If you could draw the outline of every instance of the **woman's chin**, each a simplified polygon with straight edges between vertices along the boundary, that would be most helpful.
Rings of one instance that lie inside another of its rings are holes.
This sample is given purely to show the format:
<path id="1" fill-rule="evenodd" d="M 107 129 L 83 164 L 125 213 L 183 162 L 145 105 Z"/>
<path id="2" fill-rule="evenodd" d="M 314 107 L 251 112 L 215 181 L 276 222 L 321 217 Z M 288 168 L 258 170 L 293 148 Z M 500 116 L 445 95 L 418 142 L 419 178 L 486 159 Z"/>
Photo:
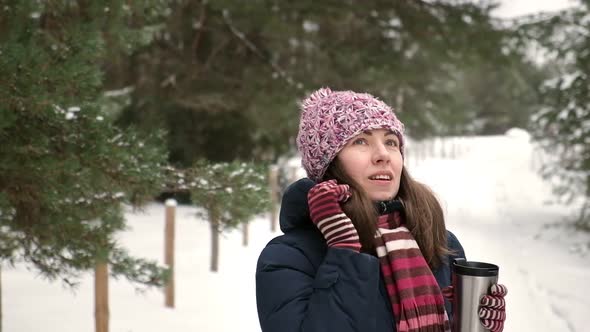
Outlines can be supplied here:
<path id="1" fill-rule="evenodd" d="M 393 192 L 370 192 L 369 195 L 370 199 L 374 201 L 385 201 L 390 200 L 395 197 Z"/>

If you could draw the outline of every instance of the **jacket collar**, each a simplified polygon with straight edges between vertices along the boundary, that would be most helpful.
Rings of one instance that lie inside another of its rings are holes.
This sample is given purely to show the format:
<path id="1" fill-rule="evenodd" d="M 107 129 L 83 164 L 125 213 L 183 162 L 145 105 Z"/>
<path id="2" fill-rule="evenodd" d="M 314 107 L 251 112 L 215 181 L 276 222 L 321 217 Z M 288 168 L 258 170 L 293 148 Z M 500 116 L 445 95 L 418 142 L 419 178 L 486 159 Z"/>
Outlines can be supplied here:
<path id="1" fill-rule="evenodd" d="M 309 191 L 316 183 L 308 178 L 302 178 L 288 186 L 282 197 L 279 219 L 281 231 L 286 232 L 293 229 L 305 227 L 314 227 L 309 216 L 309 211 L 307 199 L 307 195 Z M 379 215 L 383 215 L 390 214 L 396 211 L 404 212 L 404 204 L 399 200 L 395 199 L 393 200 L 376 202 L 376 208 Z"/>
<path id="2" fill-rule="evenodd" d="M 279 219 L 281 231 L 284 233 L 297 228 L 308 227 L 315 227 L 312 222 L 309 216 L 309 211 L 307 199 L 307 195 L 309 191 L 316 183 L 308 178 L 303 178 L 289 185 L 283 194 L 282 199 Z"/>
<path id="3" fill-rule="evenodd" d="M 394 212 L 404 212 L 404 206 L 402 201 L 398 199 L 391 199 L 393 200 L 385 201 L 380 201 L 375 203 L 376 208 L 378 215 L 385 215 L 390 214 Z"/>

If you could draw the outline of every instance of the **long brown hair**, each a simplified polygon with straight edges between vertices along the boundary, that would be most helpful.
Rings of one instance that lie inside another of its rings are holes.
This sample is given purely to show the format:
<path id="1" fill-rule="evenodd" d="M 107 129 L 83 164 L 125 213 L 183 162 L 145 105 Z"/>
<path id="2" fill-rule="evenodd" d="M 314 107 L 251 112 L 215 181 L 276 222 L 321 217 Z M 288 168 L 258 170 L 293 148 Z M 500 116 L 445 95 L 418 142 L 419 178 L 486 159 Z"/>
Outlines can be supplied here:
<path id="1" fill-rule="evenodd" d="M 447 236 L 443 211 L 436 197 L 429 187 L 413 179 L 405 167 L 403 167 L 400 182 L 400 187 L 396 198 L 400 199 L 405 207 L 406 225 L 416 240 L 426 261 L 432 269 L 437 268 L 443 262 L 442 257 L 450 253 L 447 244 Z M 346 173 L 337 158 L 330 165 L 324 176 L 323 180 L 335 179 L 340 183 L 348 184 L 351 188 L 352 196 L 342 207 L 347 216 L 351 219 L 358 232 L 363 252 L 373 253 L 375 251 L 374 238 L 376 231 L 376 221 L 378 217 L 375 205 L 363 188 Z"/>

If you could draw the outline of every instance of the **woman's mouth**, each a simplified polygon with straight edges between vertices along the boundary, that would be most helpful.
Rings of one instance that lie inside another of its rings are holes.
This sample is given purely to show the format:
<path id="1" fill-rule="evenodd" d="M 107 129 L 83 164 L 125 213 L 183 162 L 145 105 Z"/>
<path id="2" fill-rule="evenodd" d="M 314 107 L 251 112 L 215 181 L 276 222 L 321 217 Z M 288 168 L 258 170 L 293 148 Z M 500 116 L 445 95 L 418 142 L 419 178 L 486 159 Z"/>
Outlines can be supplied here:
<path id="1" fill-rule="evenodd" d="M 392 175 L 388 174 L 383 174 L 376 174 L 369 177 L 369 180 L 373 181 L 371 182 L 382 183 L 389 183 L 392 179 Z"/>

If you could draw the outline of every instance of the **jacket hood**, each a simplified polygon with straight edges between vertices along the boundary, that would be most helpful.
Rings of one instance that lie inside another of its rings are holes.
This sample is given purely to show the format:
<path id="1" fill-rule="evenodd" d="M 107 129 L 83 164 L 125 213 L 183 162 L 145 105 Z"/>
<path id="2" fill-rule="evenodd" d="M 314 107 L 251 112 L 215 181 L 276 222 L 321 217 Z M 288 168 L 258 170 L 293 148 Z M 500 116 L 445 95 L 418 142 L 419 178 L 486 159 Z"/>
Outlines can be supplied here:
<path id="1" fill-rule="evenodd" d="M 308 192 L 316 183 L 308 178 L 302 178 L 288 186 L 283 195 L 279 217 L 281 231 L 284 233 L 297 228 L 302 228 L 315 227 L 310 218 L 307 197 Z"/>

